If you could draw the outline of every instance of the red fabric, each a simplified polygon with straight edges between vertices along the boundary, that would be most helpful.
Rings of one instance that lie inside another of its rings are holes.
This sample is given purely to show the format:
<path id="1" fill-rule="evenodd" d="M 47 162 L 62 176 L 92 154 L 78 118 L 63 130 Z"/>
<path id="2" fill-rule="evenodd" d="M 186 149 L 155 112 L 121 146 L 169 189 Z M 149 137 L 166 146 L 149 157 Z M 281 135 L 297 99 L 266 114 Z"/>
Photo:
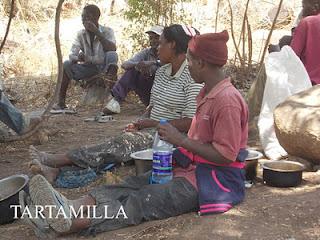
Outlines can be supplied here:
<path id="1" fill-rule="evenodd" d="M 306 69 L 313 84 L 320 84 L 320 46 L 319 42 L 320 38 L 320 14 L 314 16 L 310 16 L 303 18 L 295 30 L 291 44 L 291 46 L 294 51 L 303 63 Z"/>
<path id="2" fill-rule="evenodd" d="M 225 164 L 220 164 L 214 163 L 203 158 L 198 155 L 194 154 L 191 152 L 181 147 L 179 147 L 180 151 L 186 156 L 190 159 L 192 160 L 193 164 L 200 163 L 213 165 L 218 166 L 226 166 L 235 168 L 239 168 L 241 169 L 245 167 L 245 163 L 243 162 L 235 161 L 227 165 Z"/>
<path id="3" fill-rule="evenodd" d="M 190 164 L 190 166 L 188 168 L 174 167 L 174 169 L 173 171 L 174 177 L 183 177 L 188 180 L 188 182 L 192 184 L 194 188 L 198 190 L 196 178 L 195 172 L 196 168 L 196 165 L 192 164 Z"/>
<path id="4" fill-rule="evenodd" d="M 197 109 L 188 133 L 189 138 L 200 141 L 203 143 L 209 143 L 213 145 L 216 150 L 226 158 L 235 161 L 227 166 L 237 168 L 244 168 L 244 163 L 236 162 L 236 158 L 241 148 L 246 148 L 248 136 L 248 109 L 246 104 L 241 95 L 230 82 L 230 79 L 226 79 L 217 84 L 205 97 L 205 89 L 203 88 L 200 92 L 197 98 Z M 185 177 L 192 185 L 196 187 L 195 167 L 196 162 L 222 166 L 211 162 L 180 147 L 181 152 L 190 158 L 193 162 L 187 169 L 179 168 L 174 168 L 174 177 Z"/>
<path id="5" fill-rule="evenodd" d="M 226 158 L 230 160 L 235 161 L 238 154 L 241 148 L 246 148 L 248 136 L 248 108 L 241 95 L 231 83 L 229 78 L 218 83 L 206 96 L 204 87 L 200 92 L 197 98 L 197 109 L 188 133 L 189 138 L 203 142 L 212 144 L 215 149 Z"/>
<path id="6" fill-rule="evenodd" d="M 195 56 L 212 64 L 222 66 L 226 64 L 228 57 L 228 50 L 226 44 L 229 38 L 228 33 L 226 30 L 220 33 L 210 33 L 199 35 L 194 36 L 189 42 L 188 48 L 191 53 Z"/>

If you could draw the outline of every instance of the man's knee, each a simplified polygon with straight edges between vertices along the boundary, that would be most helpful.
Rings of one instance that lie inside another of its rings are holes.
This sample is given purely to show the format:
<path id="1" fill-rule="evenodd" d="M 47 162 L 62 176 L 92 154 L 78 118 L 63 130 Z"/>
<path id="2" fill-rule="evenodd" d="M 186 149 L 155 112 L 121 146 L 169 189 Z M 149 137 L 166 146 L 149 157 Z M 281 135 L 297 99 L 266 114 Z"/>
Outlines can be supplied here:
<path id="1" fill-rule="evenodd" d="M 110 64 L 117 65 L 118 61 L 118 55 L 116 51 L 109 51 L 105 53 L 105 58 L 106 66 L 109 66 Z"/>
<path id="2" fill-rule="evenodd" d="M 64 70 L 69 69 L 71 70 L 72 62 L 69 60 L 67 60 L 63 62 L 63 68 Z"/>

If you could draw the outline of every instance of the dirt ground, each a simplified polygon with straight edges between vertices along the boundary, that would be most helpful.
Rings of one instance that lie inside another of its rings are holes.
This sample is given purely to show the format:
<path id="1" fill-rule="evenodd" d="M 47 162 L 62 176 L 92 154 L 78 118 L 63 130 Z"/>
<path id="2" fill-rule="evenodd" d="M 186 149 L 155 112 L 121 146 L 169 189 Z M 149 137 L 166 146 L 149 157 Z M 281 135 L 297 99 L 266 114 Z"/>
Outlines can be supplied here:
<path id="1" fill-rule="evenodd" d="M 140 225 L 101 234 L 89 239 L 189 239 L 285 239 L 289 240 L 308 239 L 320 239 L 320 218 L 318 213 L 320 193 L 319 189 L 320 177 L 320 172 L 304 172 L 303 177 L 303 182 L 299 187 L 283 189 L 269 187 L 263 184 L 261 178 L 261 170 L 259 170 L 257 182 L 251 188 L 247 189 L 246 199 L 243 203 L 224 214 L 199 217 L 195 212 L 163 220 L 144 223 Z M 116 116 L 114 121 L 103 123 L 84 122 L 84 118 L 92 116 L 98 109 L 78 109 L 78 115 L 52 115 L 45 124 L 49 134 L 49 142 L 42 138 L 39 146 L 39 139 L 35 138 L 25 141 L 6 144 L 0 144 L 0 178 L 19 173 L 29 174 L 28 169 L 28 163 L 29 159 L 28 148 L 30 144 L 36 145 L 39 149 L 53 153 L 63 151 L 87 144 L 91 144 L 103 141 L 106 137 L 119 134 L 126 124 L 134 120 L 143 110 L 143 106 L 139 104 L 125 103 L 121 114 Z M 19 220 L 14 223 L 0 226 L 0 239 L 36 239 L 33 231 Z M 91 188 L 109 180 L 99 180 L 83 188 L 68 190 L 62 189 L 63 193 L 72 198 L 85 194 Z M 134 166 L 128 164 L 118 167 L 115 171 L 115 175 L 122 177 L 129 174 L 135 174 Z M 60 238 L 63 239 L 78 239 L 76 235 Z"/>

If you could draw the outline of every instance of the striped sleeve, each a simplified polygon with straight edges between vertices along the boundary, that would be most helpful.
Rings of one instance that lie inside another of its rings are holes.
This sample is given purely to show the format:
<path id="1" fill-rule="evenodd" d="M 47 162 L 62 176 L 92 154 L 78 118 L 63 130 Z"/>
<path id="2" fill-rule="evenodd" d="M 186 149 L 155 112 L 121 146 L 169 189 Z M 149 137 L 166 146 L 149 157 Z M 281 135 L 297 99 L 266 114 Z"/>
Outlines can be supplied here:
<path id="1" fill-rule="evenodd" d="M 159 78 L 159 74 L 160 70 L 162 70 L 160 67 L 156 72 L 153 85 L 151 89 L 150 98 L 150 100 L 149 105 L 152 106 L 154 105 L 154 97 L 155 99 L 154 95 L 154 91 L 156 83 L 157 82 Z"/>
<path id="2" fill-rule="evenodd" d="M 193 79 L 186 87 L 185 89 L 186 103 L 185 107 L 182 113 L 182 117 L 186 117 L 191 118 L 195 115 L 197 104 L 196 102 L 196 98 L 198 95 L 203 86 L 202 84 L 198 84 L 193 82 Z"/>

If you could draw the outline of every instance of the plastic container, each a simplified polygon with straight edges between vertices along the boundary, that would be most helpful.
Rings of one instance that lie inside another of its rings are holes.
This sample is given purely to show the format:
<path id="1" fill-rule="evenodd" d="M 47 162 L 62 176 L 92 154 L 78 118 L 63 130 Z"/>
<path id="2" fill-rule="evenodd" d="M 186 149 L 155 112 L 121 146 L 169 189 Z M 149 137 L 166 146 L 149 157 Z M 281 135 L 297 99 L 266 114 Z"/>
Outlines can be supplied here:
<path id="1" fill-rule="evenodd" d="M 152 168 L 151 183 L 154 184 L 163 184 L 168 182 L 172 180 L 173 176 L 172 167 L 172 159 L 173 145 L 165 141 L 161 140 L 157 132 L 155 136 L 155 137 L 153 145 L 153 155 Z M 166 124 L 168 120 L 160 120 L 160 124 Z"/>

